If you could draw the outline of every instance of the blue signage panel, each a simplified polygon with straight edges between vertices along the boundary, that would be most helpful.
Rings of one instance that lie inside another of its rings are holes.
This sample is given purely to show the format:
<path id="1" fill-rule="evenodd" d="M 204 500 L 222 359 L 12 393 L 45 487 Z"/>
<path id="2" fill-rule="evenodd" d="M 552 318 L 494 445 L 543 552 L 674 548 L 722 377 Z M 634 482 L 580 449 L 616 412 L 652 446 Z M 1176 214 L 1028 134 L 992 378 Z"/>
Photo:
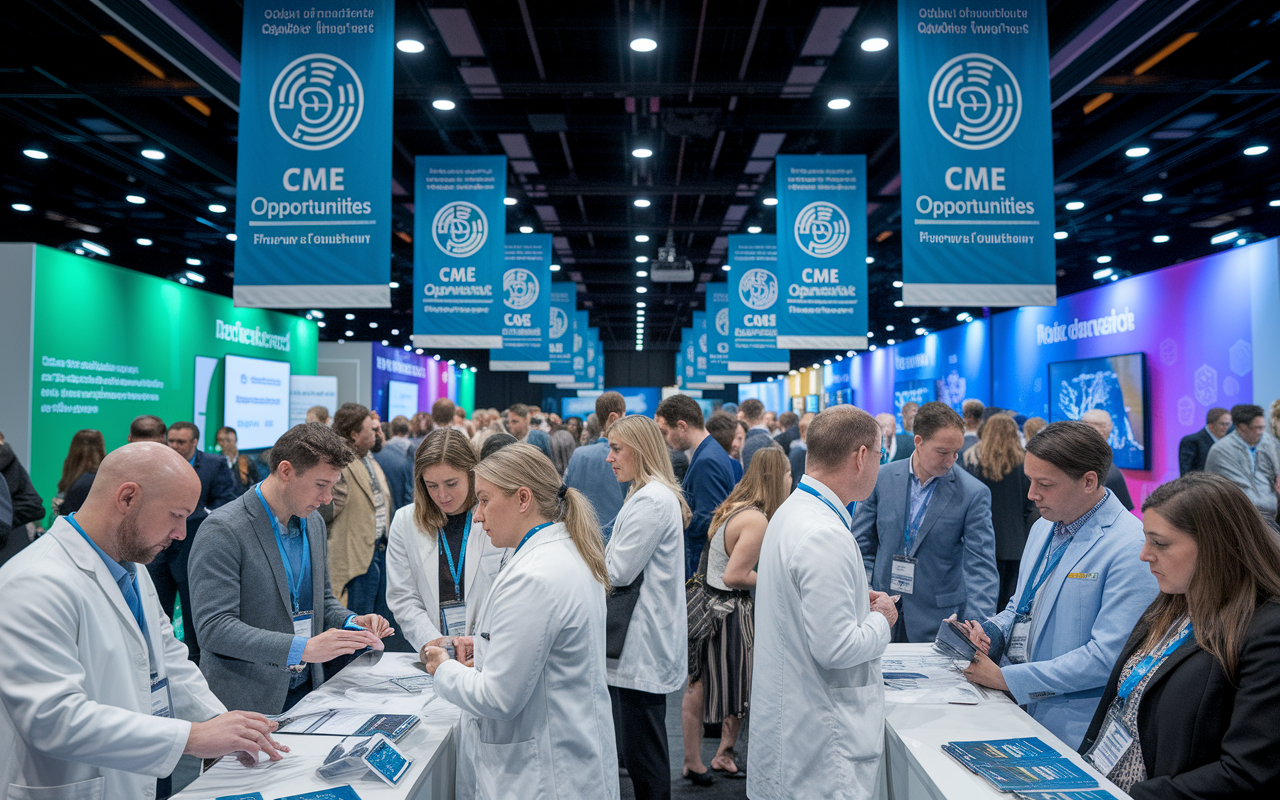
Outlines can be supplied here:
<path id="1" fill-rule="evenodd" d="M 832 156 L 780 156 L 776 157 L 778 247 L 778 279 L 785 296 L 778 322 L 778 347 L 789 349 L 863 349 L 867 347 L 868 312 L 867 302 L 865 155 L 836 155 Z"/>
<path id="2" fill-rule="evenodd" d="M 552 243 L 550 234 L 528 234 L 507 242 L 505 246 L 505 267 L 502 278 L 502 347 L 490 350 L 490 371 L 545 371 L 550 369 L 547 345 L 548 318 L 551 311 L 550 299 Z"/>
<path id="3" fill-rule="evenodd" d="M 589 338 L 589 312 L 575 310 L 571 318 L 572 329 L 571 350 L 571 374 L 558 381 L 557 385 L 563 388 L 579 388 L 588 389 L 593 388 L 587 381 L 587 358 Z"/>
<path id="4" fill-rule="evenodd" d="M 1044 0 L 974 0 L 961 6 L 918 0 L 899 0 L 899 98 L 902 164 L 903 299 L 908 306 L 998 306 L 1055 305 L 1056 295 L 1052 142 L 1051 138 L 1047 14 Z"/>
<path id="5" fill-rule="evenodd" d="M 707 347 L 709 355 L 708 372 L 708 380 L 719 383 L 742 383 L 749 382 L 751 378 L 750 373 L 736 373 L 729 369 L 729 362 L 733 360 L 731 350 L 728 284 L 707 284 Z"/>
<path id="6" fill-rule="evenodd" d="M 549 367 L 546 372 L 532 373 L 527 377 L 530 383 L 556 384 L 573 380 L 573 321 L 576 305 L 575 297 L 576 287 L 574 283 L 548 283 L 550 300 L 549 323 L 547 329 L 548 342 L 547 347 Z"/>
<path id="7" fill-rule="evenodd" d="M 505 212 L 506 156 L 418 156 L 415 163 L 414 306 L 414 347 L 502 348 L 502 281 L 505 268 Z"/>
<path id="8" fill-rule="evenodd" d="M 778 322 L 785 304 L 780 302 L 776 238 L 768 235 L 729 235 L 728 259 L 730 267 L 728 285 L 731 358 L 728 367 L 735 371 L 786 372 L 790 367 L 788 352 L 778 348 Z"/>
<path id="9" fill-rule="evenodd" d="M 247 0 L 244 4 L 238 137 L 234 302 L 239 307 L 385 307 L 390 306 L 391 166 L 394 0 L 372 0 L 355 6 L 334 0 Z"/>

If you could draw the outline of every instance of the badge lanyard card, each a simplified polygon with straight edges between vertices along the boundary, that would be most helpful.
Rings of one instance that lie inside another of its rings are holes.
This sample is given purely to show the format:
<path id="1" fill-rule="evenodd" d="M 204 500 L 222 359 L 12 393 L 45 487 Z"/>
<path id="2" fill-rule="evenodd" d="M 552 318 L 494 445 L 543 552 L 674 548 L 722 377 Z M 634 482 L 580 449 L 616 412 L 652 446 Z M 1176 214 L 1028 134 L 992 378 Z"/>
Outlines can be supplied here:
<path id="1" fill-rule="evenodd" d="M 890 583 L 890 591 L 913 595 L 914 583 L 914 573 L 917 561 L 913 554 L 914 545 L 938 483 L 936 478 L 925 491 L 921 504 L 915 515 L 909 521 L 904 531 L 904 554 L 895 554 L 892 559 Z"/>
<path id="2" fill-rule="evenodd" d="M 458 558 L 455 560 L 443 528 L 438 533 L 438 540 L 446 558 L 449 571 L 453 581 L 454 601 L 441 604 L 440 609 L 442 634 L 447 637 L 466 636 L 466 605 L 462 592 L 462 580 L 469 537 L 472 524 L 472 512 L 468 511 Z"/>
<path id="3" fill-rule="evenodd" d="M 1051 532 L 1037 560 L 1037 566 L 1030 576 L 1025 586 L 1017 608 L 1014 622 L 1005 654 L 1011 663 L 1026 663 L 1032 622 L 1031 612 L 1037 594 L 1040 589 L 1057 568 L 1071 542 L 1070 537 L 1055 550 L 1050 553 L 1053 537 Z"/>
<path id="4" fill-rule="evenodd" d="M 310 575 L 310 553 L 306 519 L 300 519 L 302 543 L 302 558 L 299 573 L 295 579 L 289 558 L 284 546 L 279 522 L 264 499 L 259 483 L 254 489 L 268 516 L 283 564 L 290 596 L 294 635 L 308 640 L 312 635 L 313 610 L 299 611 L 301 593 L 304 579 Z"/>

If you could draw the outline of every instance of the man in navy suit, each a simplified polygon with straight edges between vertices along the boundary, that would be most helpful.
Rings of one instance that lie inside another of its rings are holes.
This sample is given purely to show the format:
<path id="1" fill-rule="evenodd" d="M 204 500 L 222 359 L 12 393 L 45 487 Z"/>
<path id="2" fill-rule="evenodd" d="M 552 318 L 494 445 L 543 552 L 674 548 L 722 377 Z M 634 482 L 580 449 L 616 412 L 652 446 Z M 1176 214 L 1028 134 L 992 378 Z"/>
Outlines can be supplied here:
<path id="1" fill-rule="evenodd" d="M 1207 414 L 1205 427 L 1194 433 L 1183 437 L 1179 446 L 1179 455 L 1180 477 L 1192 471 L 1203 471 L 1210 450 L 1215 443 L 1229 433 L 1232 427 L 1230 412 L 1224 408 L 1211 408 Z"/>
<path id="2" fill-rule="evenodd" d="M 901 596 L 901 613 L 894 631 L 894 642 L 932 642 L 943 619 L 958 611 L 963 618 L 985 618 L 995 613 L 999 581 L 996 565 L 990 489 L 955 463 L 963 444 L 964 425 L 960 416 L 943 402 L 927 402 L 914 418 L 914 451 L 909 458 L 882 466 L 872 495 L 857 506 L 851 529 L 860 547 L 872 589 Z"/>
<path id="3" fill-rule="evenodd" d="M 199 650 L 188 580 L 188 560 L 191 546 L 200 525 L 211 511 L 235 499 L 235 490 L 231 474 L 225 459 L 219 455 L 201 452 L 197 448 L 199 429 L 192 422 L 176 422 L 168 427 L 167 444 L 193 466 L 201 482 L 201 495 L 195 510 L 186 520 L 187 536 L 164 550 L 147 566 L 162 606 L 171 619 L 173 615 L 175 594 L 181 601 L 184 644 L 188 646 L 190 660 L 199 663 Z"/>

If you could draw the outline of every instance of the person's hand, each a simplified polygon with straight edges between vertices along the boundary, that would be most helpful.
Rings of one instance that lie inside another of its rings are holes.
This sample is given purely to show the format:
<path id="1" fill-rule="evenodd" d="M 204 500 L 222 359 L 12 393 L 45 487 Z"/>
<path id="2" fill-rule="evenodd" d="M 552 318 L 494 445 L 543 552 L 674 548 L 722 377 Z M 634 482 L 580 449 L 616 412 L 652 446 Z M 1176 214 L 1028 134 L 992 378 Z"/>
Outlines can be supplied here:
<path id="1" fill-rule="evenodd" d="M 870 592 L 870 599 L 871 611 L 877 612 L 883 615 L 886 619 L 891 627 L 897 622 L 898 614 L 894 599 L 885 593 L 872 590 Z"/>
<path id="2" fill-rule="evenodd" d="M 975 660 L 964 672 L 967 679 L 971 682 L 982 686 L 1007 692 L 1008 688 L 1000 667 L 983 653 L 978 653 Z"/>
<path id="3" fill-rule="evenodd" d="M 243 752 L 246 756 L 238 756 L 242 763 L 250 761 L 256 765 L 258 752 L 266 753 L 271 761 L 279 761 L 290 748 L 275 741 L 269 734 L 278 727 L 277 723 L 258 713 L 245 711 L 230 711 L 204 722 L 192 723 L 184 754 L 202 758 L 218 758 L 233 753 Z"/>
<path id="4" fill-rule="evenodd" d="M 455 649 L 455 656 L 459 662 L 469 667 L 474 666 L 474 637 L 466 636 L 464 637 L 455 637 L 452 642 Z"/>
<path id="5" fill-rule="evenodd" d="M 958 622 L 965 632 L 971 642 L 984 654 L 989 654 L 990 650 L 991 640 L 979 622 L 972 620 L 961 622 L 957 619 L 957 615 L 953 613 L 946 621 Z"/>
<path id="6" fill-rule="evenodd" d="M 389 637 L 395 633 L 395 629 L 391 627 L 388 621 L 380 615 L 372 613 L 355 617 L 353 623 L 371 632 L 380 639 Z"/>
<path id="7" fill-rule="evenodd" d="M 351 654 L 367 647 L 379 650 L 384 648 L 381 640 L 373 633 L 367 630 L 354 631 L 335 627 L 308 639 L 301 658 L 304 663 L 325 663 L 339 656 Z"/>
<path id="8" fill-rule="evenodd" d="M 439 666 L 449 659 L 447 651 L 441 647 L 427 645 L 421 655 L 427 673 L 434 676 Z"/>

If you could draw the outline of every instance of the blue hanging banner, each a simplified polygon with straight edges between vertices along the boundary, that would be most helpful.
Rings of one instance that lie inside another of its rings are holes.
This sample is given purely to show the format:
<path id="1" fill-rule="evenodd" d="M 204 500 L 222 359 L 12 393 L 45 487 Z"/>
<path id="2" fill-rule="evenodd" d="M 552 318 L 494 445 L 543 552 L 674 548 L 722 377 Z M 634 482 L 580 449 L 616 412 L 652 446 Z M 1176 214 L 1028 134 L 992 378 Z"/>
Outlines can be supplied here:
<path id="1" fill-rule="evenodd" d="M 692 328 L 683 329 L 684 335 L 682 342 L 684 347 L 686 360 L 686 371 L 689 375 L 689 381 L 684 385 L 691 389 L 722 389 L 725 385 L 710 380 L 708 376 L 709 358 L 705 348 L 707 323 L 704 311 L 693 311 Z"/>
<path id="2" fill-rule="evenodd" d="M 730 327 L 727 284 L 707 284 L 707 325 L 706 338 L 708 357 L 708 380 L 724 384 L 750 383 L 751 377 L 749 373 L 735 373 L 729 369 L 729 363 L 732 359 L 729 333 Z"/>
<path id="3" fill-rule="evenodd" d="M 778 253 L 777 277 L 785 297 L 779 312 L 778 347 L 788 349 L 863 349 L 867 348 L 868 313 L 867 300 L 865 155 L 777 156 L 776 160 Z"/>
<path id="4" fill-rule="evenodd" d="M 778 323 L 784 304 L 780 303 L 776 239 L 771 235 L 729 235 L 728 263 L 730 268 L 728 284 L 731 358 L 729 365 L 730 370 L 748 372 L 786 372 L 790 369 L 789 353 L 778 348 Z"/>
<path id="5" fill-rule="evenodd" d="M 1053 173 L 1047 18 L 1045 0 L 972 0 L 961 6 L 916 0 L 899 0 L 899 86 L 904 302 L 909 306 L 999 306 L 1056 305 Z"/>
<path id="6" fill-rule="evenodd" d="M 505 216 L 506 156 L 417 156 L 415 182 L 413 345 L 424 348 L 502 348 L 502 281 L 505 268 Z"/>
<path id="7" fill-rule="evenodd" d="M 547 347 L 549 366 L 548 371 L 528 374 L 529 383 L 550 384 L 559 384 L 573 379 L 572 357 L 573 353 L 573 321 L 576 305 L 575 297 L 576 285 L 572 283 L 550 283 L 549 297 L 550 301 L 549 322 L 547 329 L 548 342 Z"/>
<path id="8" fill-rule="evenodd" d="M 385 307 L 390 306 L 391 178 L 394 0 L 371 0 L 356 7 L 334 0 L 245 0 L 243 15 L 238 133 L 236 227 L 233 299 L 238 307 Z"/>
<path id="9" fill-rule="evenodd" d="M 587 382 L 587 346 L 589 334 L 589 312 L 575 310 L 572 316 L 572 366 L 571 375 L 561 379 L 557 384 L 560 388 L 591 388 L 587 386 L 578 386 Z"/>
<path id="10" fill-rule="evenodd" d="M 502 278 L 502 348 L 490 349 L 490 371 L 546 371 L 551 368 L 547 345 L 548 321 L 551 310 L 550 300 L 552 243 L 550 234 L 528 234 L 507 242 L 505 246 L 505 268 Z"/>

